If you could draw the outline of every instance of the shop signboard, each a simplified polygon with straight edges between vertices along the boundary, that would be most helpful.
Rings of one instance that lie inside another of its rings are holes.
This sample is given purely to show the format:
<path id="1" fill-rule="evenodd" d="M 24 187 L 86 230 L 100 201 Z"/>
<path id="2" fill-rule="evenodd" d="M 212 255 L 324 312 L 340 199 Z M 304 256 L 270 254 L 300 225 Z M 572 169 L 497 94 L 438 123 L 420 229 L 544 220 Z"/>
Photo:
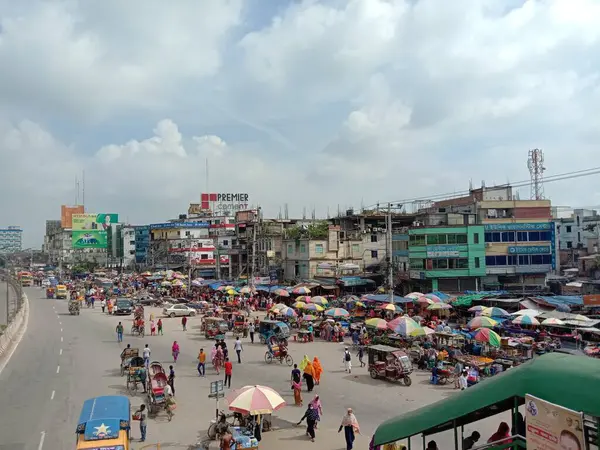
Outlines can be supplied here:
<path id="1" fill-rule="evenodd" d="M 441 258 L 456 257 L 460 256 L 460 252 L 461 248 L 459 246 L 449 245 L 438 245 L 436 246 L 427 246 L 426 249 L 427 258 Z"/>
<path id="2" fill-rule="evenodd" d="M 65 205 L 61 205 L 61 227 L 69 229 L 72 228 L 72 216 L 75 214 L 84 214 L 85 210 L 83 205 L 69 206 Z"/>
<path id="3" fill-rule="evenodd" d="M 586 448 L 583 426 L 583 414 L 546 401 L 528 394 L 525 398 L 526 414 L 526 441 L 528 450 L 562 450 L 567 449 L 580 450 Z"/>
<path id="4" fill-rule="evenodd" d="M 220 193 L 202 193 L 200 206 L 202 211 L 211 211 L 217 215 L 229 216 L 233 215 L 238 211 L 248 210 L 249 206 L 249 194 L 245 193 L 233 193 L 224 192 Z"/>
<path id="5" fill-rule="evenodd" d="M 86 214 L 72 214 L 72 231 L 93 230 L 99 230 L 106 231 L 110 228 L 112 224 L 118 224 L 118 214 L 108 214 L 102 213 L 100 214 L 92 213 Z"/>
<path id="6" fill-rule="evenodd" d="M 520 254 L 524 255 L 539 254 L 548 254 L 552 251 L 550 246 L 510 246 L 506 249 L 508 250 L 508 254 L 512 255 L 516 255 Z"/>
<path id="7" fill-rule="evenodd" d="M 543 222 L 541 223 L 510 223 L 488 224 L 484 224 L 484 232 L 503 231 L 538 231 L 551 230 L 555 225 L 551 222 Z"/>
<path id="8" fill-rule="evenodd" d="M 107 249 L 107 232 L 102 230 L 73 230 L 72 233 L 72 249 L 84 249 L 88 248 Z"/>
<path id="9" fill-rule="evenodd" d="M 418 279 L 423 280 L 425 279 L 425 275 L 424 272 L 420 271 L 410 270 L 409 273 L 409 277 L 412 279 Z"/>
<path id="10" fill-rule="evenodd" d="M 150 230 L 169 229 L 176 229 L 183 228 L 192 229 L 205 228 L 209 228 L 209 222 L 169 222 L 167 223 L 163 223 L 151 224 L 148 226 Z"/>

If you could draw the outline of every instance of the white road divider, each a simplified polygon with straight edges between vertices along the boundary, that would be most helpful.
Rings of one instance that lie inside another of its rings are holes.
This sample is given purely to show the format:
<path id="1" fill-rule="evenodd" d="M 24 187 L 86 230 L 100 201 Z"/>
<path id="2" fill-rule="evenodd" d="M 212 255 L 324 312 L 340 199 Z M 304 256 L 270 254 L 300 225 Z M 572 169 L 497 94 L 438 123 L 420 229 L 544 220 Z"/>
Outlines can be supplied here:
<path id="1" fill-rule="evenodd" d="M 1 373 L 14 353 L 16 349 L 23 337 L 27 329 L 29 316 L 29 302 L 27 296 L 23 293 L 22 300 L 22 307 L 17 313 L 12 321 L 0 337 L 0 373 Z"/>

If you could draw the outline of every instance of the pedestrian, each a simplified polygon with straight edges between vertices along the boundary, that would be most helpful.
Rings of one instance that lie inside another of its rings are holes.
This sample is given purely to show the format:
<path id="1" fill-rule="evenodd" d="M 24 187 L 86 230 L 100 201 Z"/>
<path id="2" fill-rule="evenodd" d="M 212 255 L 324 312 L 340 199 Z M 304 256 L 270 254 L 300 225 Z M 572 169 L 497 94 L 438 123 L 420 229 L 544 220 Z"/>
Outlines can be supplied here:
<path id="1" fill-rule="evenodd" d="M 294 383 L 301 383 L 301 374 L 302 376 L 300 369 L 298 369 L 298 365 L 294 363 L 294 367 L 292 371 L 291 372 L 291 377 L 292 389 Z"/>
<path id="2" fill-rule="evenodd" d="M 366 365 L 363 360 L 364 356 L 364 345 L 360 344 L 359 344 L 357 356 L 359 359 L 360 367 L 364 367 Z"/>
<path id="3" fill-rule="evenodd" d="M 170 385 L 173 395 L 174 397 L 175 395 L 175 384 L 174 386 L 175 380 L 175 374 L 174 369 L 172 365 L 169 366 L 168 384 Z"/>
<path id="4" fill-rule="evenodd" d="M 134 415 L 140 423 L 140 431 L 141 435 L 140 442 L 144 442 L 146 439 L 147 428 L 147 424 L 146 419 L 147 419 L 146 406 L 145 404 L 142 404 L 138 410 L 134 413 Z"/>
<path id="5" fill-rule="evenodd" d="M 124 330 L 123 326 L 121 322 L 119 322 L 116 328 L 117 338 L 119 343 L 123 341 L 123 330 Z"/>
<path id="6" fill-rule="evenodd" d="M 150 359 L 151 353 L 151 349 L 150 349 L 148 344 L 146 344 L 143 350 L 143 357 L 146 368 L 150 367 L 149 366 Z"/>
<path id="7" fill-rule="evenodd" d="M 463 370 L 463 371 L 458 379 L 459 381 L 459 385 L 461 390 L 465 390 L 468 386 L 468 374 L 467 370 Z"/>
<path id="8" fill-rule="evenodd" d="M 231 362 L 230 362 L 229 358 L 226 358 L 225 361 L 224 365 L 225 375 L 224 385 L 228 385 L 226 386 L 231 389 L 232 366 L 233 367 Z"/>
<path id="9" fill-rule="evenodd" d="M 343 358 L 343 361 L 345 365 L 345 369 L 347 373 L 351 373 L 352 366 L 351 365 L 351 355 L 348 349 L 348 347 L 345 347 Z"/>
<path id="10" fill-rule="evenodd" d="M 251 322 L 248 327 L 250 339 L 252 344 L 254 343 L 255 325 Z"/>
<path id="11" fill-rule="evenodd" d="M 321 401 L 319 395 L 316 395 L 310 403 L 311 403 L 313 407 L 317 412 L 317 417 L 315 425 L 315 429 L 319 428 L 318 427 L 318 422 L 320 421 L 321 417 L 323 414 Z"/>
<path id="12" fill-rule="evenodd" d="M 205 375 L 205 368 L 206 354 L 205 354 L 203 349 L 201 348 L 199 353 L 198 356 L 198 364 L 197 368 L 199 375 L 204 377 Z"/>
<path id="13" fill-rule="evenodd" d="M 156 324 L 154 320 L 151 320 L 150 322 L 150 326 L 151 336 L 155 336 L 156 334 Z"/>
<path id="14" fill-rule="evenodd" d="M 105 313 L 106 306 L 106 302 L 103 298 L 101 301 L 101 307 L 102 313 Z"/>
<path id="15" fill-rule="evenodd" d="M 314 388 L 314 369 L 312 364 L 309 360 L 304 368 L 304 372 L 303 376 L 306 382 L 307 386 L 307 392 L 311 392 Z"/>
<path id="16" fill-rule="evenodd" d="M 316 441 L 315 440 L 315 427 L 318 414 L 316 410 L 313 408 L 312 404 L 309 404 L 307 409 L 305 413 L 297 424 L 300 425 L 302 421 L 306 418 L 307 424 L 306 434 L 310 436 L 312 442 Z"/>
<path id="17" fill-rule="evenodd" d="M 157 327 L 158 335 L 163 335 L 163 325 L 162 320 L 160 317 L 157 322 Z"/>
<path id="18" fill-rule="evenodd" d="M 475 445 L 481 437 L 479 432 L 477 431 L 473 431 L 470 436 L 464 439 L 463 442 L 463 450 L 471 450 Z"/>
<path id="19" fill-rule="evenodd" d="M 355 437 L 355 433 L 360 434 L 360 430 L 358 422 L 353 412 L 352 408 L 348 408 L 346 415 L 344 415 L 340 426 L 338 430 L 338 433 L 344 430 L 345 439 L 346 443 L 346 450 L 352 450 Z"/>
<path id="20" fill-rule="evenodd" d="M 237 336 L 234 345 L 234 350 L 236 351 L 238 362 L 238 364 L 241 364 L 241 353 L 243 350 L 243 348 L 242 343 L 239 337 L 240 336 Z"/>
<path id="21" fill-rule="evenodd" d="M 295 405 L 298 406 L 302 406 L 303 402 L 301 391 L 302 387 L 301 382 L 298 382 L 293 379 L 292 380 L 292 387 L 294 395 Z"/>
<path id="22" fill-rule="evenodd" d="M 319 358 L 315 356 L 312 363 L 313 369 L 313 376 L 315 384 L 318 385 L 320 384 L 320 378 L 323 371 Z"/>
<path id="23" fill-rule="evenodd" d="M 172 347 L 172 355 L 175 363 L 177 362 L 178 356 L 180 352 L 180 347 L 176 340 L 173 344 Z"/>
<path id="24" fill-rule="evenodd" d="M 187 326 L 186 328 L 187 322 L 187 317 L 185 316 L 183 316 L 181 321 L 182 325 L 183 331 L 187 331 Z"/>
<path id="25" fill-rule="evenodd" d="M 461 362 L 457 362 L 454 368 L 454 372 L 455 380 L 454 385 L 455 383 L 454 389 L 460 389 L 460 377 L 462 373 L 463 369 L 463 365 Z"/>

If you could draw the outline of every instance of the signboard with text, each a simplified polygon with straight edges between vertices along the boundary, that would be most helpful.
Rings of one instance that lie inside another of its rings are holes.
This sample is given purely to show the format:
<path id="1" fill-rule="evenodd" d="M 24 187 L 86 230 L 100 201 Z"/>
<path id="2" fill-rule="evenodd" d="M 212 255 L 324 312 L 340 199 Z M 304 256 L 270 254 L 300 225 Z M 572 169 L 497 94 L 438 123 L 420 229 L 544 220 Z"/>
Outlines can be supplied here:
<path id="1" fill-rule="evenodd" d="M 528 450 L 562 450 L 567 449 L 580 450 L 586 448 L 583 426 L 583 414 L 546 401 L 527 394 L 525 398 L 526 416 L 526 441 Z"/>
<path id="2" fill-rule="evenodd" d="M 451 245 L 439 245 L 435 246 L 427 246 L 426 249 L 427 258 L 438 258 L 459 257 L 461 248 L 459 246 Z"/>
<path id="3" fill-rule="evenodd" d="M 514 255 L 521 254 L 525 255 L 538 254 L 548 254 L 552 251 L 550 246 L 509 246 L 507 249 L 509 254 Z"/>
<path id="4" fill-rule="evenodd" d="M 553 229 L 553 223 L 549 222 L 544 222 L 542 223 L 511 223 L 489 224 L 484 224 L 484 232 L 503 231 L 545 231 Z"/>
<path id="5" fill-rule="evenodd" d="M 232 216 L 238 211 L 249 209 L 249 195 L 246 193 L 224 193 L 202 193 L 200 207 L 202 211 L 211 211 L 216 215 Z"/>
<path id="6" fill-rule="evenodd" d="M 91 248 L 98 249 L 103 249 L 107 248 L 107 231 L 111 228 L 112 224 L 118 223 L 118 214 L 94 213 L 89 213 L 85 214 L 72 214 L 72 248 L 77 249 L 87 249 Z"/>

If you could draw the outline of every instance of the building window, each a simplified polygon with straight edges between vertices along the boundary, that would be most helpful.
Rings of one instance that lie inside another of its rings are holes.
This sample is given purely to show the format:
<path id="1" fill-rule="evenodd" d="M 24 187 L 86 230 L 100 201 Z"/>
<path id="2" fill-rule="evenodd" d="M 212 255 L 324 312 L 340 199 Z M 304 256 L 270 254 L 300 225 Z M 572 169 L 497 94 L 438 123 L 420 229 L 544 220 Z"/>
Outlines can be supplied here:
<path id="1" fill-rule="evenodd" d="M 302 244 L 304 243 L 300 244 L 300 253 L 306 253 L 306 244 Z"/>
<path id="2" fill-rule="evenodd" d="M 446 240 L 447 244 L 466 244 L 468 243 L 467 234 L 451 234 L 446 236 Z"/>
<path id="3" fill-rule="evenodd" d="M 475 268 L 480 268 L 480 259 L 479 257 L 475 257 L 474 260 L 474 264 Z M 478 236 L 476 233 L 475 236 Z"/>
<path id="4" fill-rule="evenodd" d="M 371 258 L 373 259 L 377 259 L 378 257 L 378 251 L 376 250 L 371 250 Z"/>
<path id="5" fill-rule="evenodd" d="M 222 222 L 221 221 L 220 219 L 215 219 L 213 223 L 215 224 L 213 225 L 218 225 Z"/>
<path id="6" fill-rule="evenodd" d="M 409 260 L 410 268 L 413 269 L 417 270 L 425 268 L 424 267 L 424 260 L 422 259 L 415 259 L 412 258 Z"/>
<path id="7" fill-rule="evenodd" d="M 572 228 L 569 224 L 569 226 L 566 226 L 566 231 L 567 233 L 571 233 Z"/>
<path id="8" fill-rule="evenodd" d="M 581 241 L 581 234 L 578 230 L 577 235 L 578 239 L 578 243 L 582 242 Z"/>
<path id="9" fill-rule="evenodd" d="M 352 244 L 352 253 L 358 253 L 360 252 L 360 248 L 359 244 Z"/>
<path id="10" fill-rule="evenodd" d="M 410 235 L 409 240 L 409 245 L 412 246 L 425 246 L 426 244 L 426 236 L 424 235 Z"/>
<path id="11" fill-rule="evenodd" d="M 473 237 L 474 241 L 474 244 L 479 244 L 479 233 L 474 233 Z"/>
<path id="12" fill-rule="evenodd" d="M 324 250 L 323 244 L 315 244 L 315 253 L 318 254 L 323 254 Z"/>
<path id="13" fill-rule="evenodd" d="M 288 244 L 288 253 L 294 253 L 294 244 Z"/>
<path id="14" fill-rule="evenodd" d="M 371 234 L 371 242 L 374 243 L 378 242 L 378 238 L 376 234 Z"/>
<path id="15" fill-rule="evenodd" d="M 201 254 L 201 260 L 205 260 L 209 259 L 208 256 L 208 254 Z"/>
<path id="16" fill-rule="evenodd" d="M 580 227 L 580 217 L 578 216 L 576 217 L 577 223 L 577 227 Z"/>
<path id="17" fill-rule="evenodd" d="M 572 248 L 572 243 L 571 241 L 567 241 L 566 244 L 567 248 L 570 249 Z"/>
<path id="18" fill-rule="evenodd" d="M 427 235 L 426 238 L 427 245 L 444 245 L 448 243 L 447 240 L 447 235 L 439 234 L 433 234 L 431 235 Z"/>

